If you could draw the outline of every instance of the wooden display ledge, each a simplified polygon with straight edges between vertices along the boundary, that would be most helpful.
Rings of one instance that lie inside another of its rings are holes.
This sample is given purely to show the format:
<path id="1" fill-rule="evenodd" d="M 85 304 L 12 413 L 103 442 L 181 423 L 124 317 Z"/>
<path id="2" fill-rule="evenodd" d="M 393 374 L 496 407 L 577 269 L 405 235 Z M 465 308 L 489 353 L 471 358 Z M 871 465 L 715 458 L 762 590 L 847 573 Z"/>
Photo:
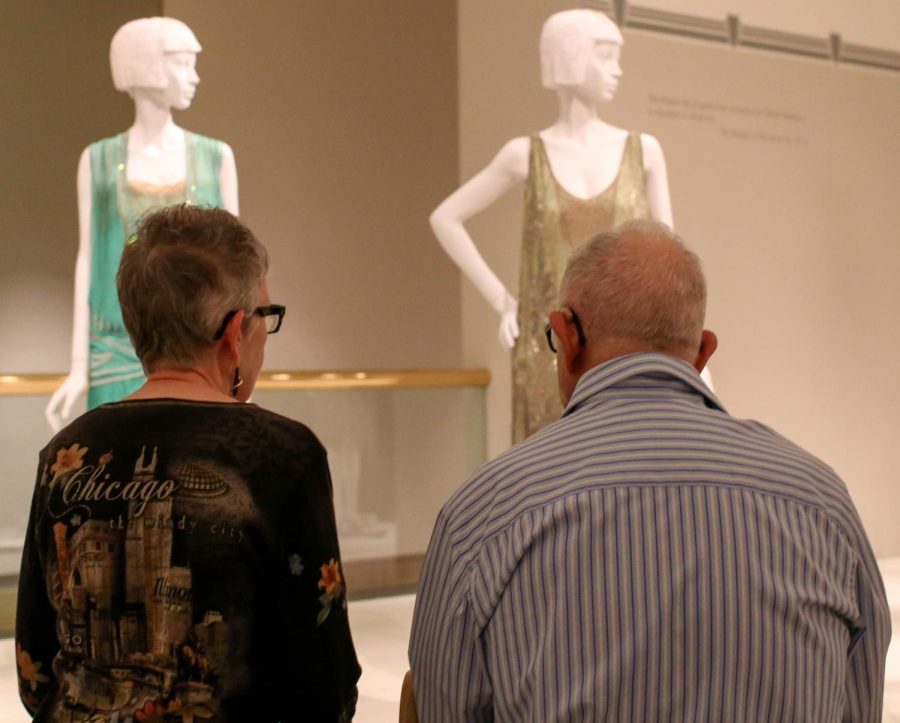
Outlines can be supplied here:
<path id="1" fill-rule="evenodd" d="M 299 391 L 322 390 L 377 389 L 435 388 L 486 387 L 490 381 L 490 373 L 485 369 L 404 369 L 398 370 L 286 371 L 261 372 L 255 390 L 266 391 Z M 0 374 L 0 396 L 35 396 L 50 395 L 62 384 L 66 377 L 61 374 Z"/>
<path id="2" fill-rule="evenodd" d="M 17 604 L 17 576 L 0 576 L 0 638 L 13 636 L 15 632 L 15 620 Z"/>

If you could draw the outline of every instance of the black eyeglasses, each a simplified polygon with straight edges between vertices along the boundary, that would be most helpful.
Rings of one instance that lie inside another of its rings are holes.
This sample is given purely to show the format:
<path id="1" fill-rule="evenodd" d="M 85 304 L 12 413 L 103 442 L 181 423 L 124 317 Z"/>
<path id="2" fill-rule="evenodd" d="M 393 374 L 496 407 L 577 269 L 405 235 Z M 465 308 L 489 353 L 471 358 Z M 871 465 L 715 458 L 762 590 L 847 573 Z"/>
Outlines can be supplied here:
<path id="1" fill-rule="evenodd" d="M 254 309 L 252 314 L 263 317 L 268 335 L 278 332 L 281 326 L 286 310 L 286 306 L 274 304 L 273 305 L 261 306 Z M 222 337 L 228 324 L 237 312 L 237 310 L 231 310 L 226 315 L 217 331 L 213 337 L 213 340 L 217 340 Z"/>
<path id="2" fill-rule="evenodd" d="M 575 326 L 577 331 L 579 343 L 583 346 L 586 345 L 587 340 L 579 318 L 576 312 L 569 308 L 571 315 L 571 321 Z M 548 346 L 553 353 L 558 352 L 552 340 L 552 330 L 551 326 L 548 322 L 545 327 L 545 332 Z"/>

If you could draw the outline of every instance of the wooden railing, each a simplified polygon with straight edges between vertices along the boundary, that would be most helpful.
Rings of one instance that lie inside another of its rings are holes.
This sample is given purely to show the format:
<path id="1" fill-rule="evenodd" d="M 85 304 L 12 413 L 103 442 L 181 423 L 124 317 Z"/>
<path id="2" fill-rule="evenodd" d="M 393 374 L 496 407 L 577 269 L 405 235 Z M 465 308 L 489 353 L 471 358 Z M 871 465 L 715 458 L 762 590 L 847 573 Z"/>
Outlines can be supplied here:
<path id="1" fill-rule="evenodd" d="M 428 388 L 486 387 L 491 379 L 487 369 L 400 369 L 396 370 L 273 371 L 260 373 L 255 389 L 262 391 L 297 391 L 322 390 Z M 0 374 L 0 396 L 36 396 L 52 394 L 64 381 L 65 374 Z"/>

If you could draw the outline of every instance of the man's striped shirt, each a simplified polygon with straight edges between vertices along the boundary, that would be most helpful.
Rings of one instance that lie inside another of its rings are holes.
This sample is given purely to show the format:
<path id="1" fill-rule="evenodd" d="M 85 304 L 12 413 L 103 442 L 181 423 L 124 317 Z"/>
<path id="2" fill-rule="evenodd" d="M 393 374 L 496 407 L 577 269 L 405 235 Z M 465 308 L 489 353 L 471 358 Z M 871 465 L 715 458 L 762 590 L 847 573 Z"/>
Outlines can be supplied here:
<path id="1" fill-rule="evenodd" d="M 421 721 L 803 721 L 880 721 L 885 656 L 890 636 L 889 610 L 875 559 L 846 487 L 829 467 L 763 425 L 730 417 L 688 364 L 663 354 L 638 354 L 617 358 L 583 375 L 561 419 L 483 467 L 446 503 L 436 523 L 421 579 L 410 644 L 410 659 Z"/>

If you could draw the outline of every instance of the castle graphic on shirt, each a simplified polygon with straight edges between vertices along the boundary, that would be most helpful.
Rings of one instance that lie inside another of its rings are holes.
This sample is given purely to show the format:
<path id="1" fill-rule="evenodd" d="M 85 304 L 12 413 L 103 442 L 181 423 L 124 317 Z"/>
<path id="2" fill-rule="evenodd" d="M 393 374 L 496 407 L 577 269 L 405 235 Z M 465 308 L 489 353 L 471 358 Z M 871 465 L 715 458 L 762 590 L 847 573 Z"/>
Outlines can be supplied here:
<path id="1" fill-rule="evenodd" d="M 215 713 L 216 670 L 225 664 L 228 651 L 228 624 L 217 610 L 193 611 L 191 566 L 173 565 L 174 534 L 188 524 L 187 518 L 173 516 L 174 494 L 207 497 L 224 494 L 228 487 L 223 479 L 191 473 L 190 465 L 182 465 L 183 476 L 160 483 L 156 480 L 157 450 L 148 453 L 145 447 L 135 464 L 133 478 L 112 490 L 167 490 L 167 494 L 137 494 L 128 501 L 128 518 L 88 519 L 71 534 L 69 524 L 61 521 L 53 525 L 56 558 L 48 570 L 48 590 L 58 614 L 58 634 L 64 655 L 59 659 L 67 704 L 84 712 L 84 721 L 103 711 L 146 711 L 149 704 L 157 715 L 193 709 L 199 718 Z M 59 484 L 62 496 L 85 498 L 84 488 L 94 476 L 83 474 L 81 487 L 73 491 L 73 475 Z M 100 478 L 96 479 L 93 494 L 101 494 Z"/>

